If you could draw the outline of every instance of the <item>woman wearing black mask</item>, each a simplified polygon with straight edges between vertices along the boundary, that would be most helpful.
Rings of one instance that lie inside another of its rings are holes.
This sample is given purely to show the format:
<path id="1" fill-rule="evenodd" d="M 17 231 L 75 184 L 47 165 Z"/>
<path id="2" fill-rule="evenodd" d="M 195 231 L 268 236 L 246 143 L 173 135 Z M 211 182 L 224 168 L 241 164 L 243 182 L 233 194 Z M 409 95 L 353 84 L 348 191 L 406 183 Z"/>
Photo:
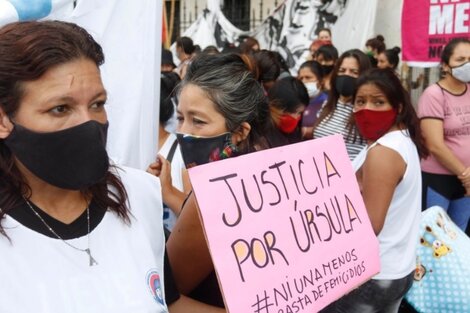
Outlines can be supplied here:
<path id="1" fill-rule="evenodd" d="M 338 52 L 336 48 L 331 44 L 327 44 L 320 46 L 313 56 L 313 60 L 318 62 L 321 66 L 323 79 L 323 86 L 325 90 L 331 90 L 331 80 L 332 72 L 336 63 L 338 59 Z"/>
<path id="2" fill-rule="evenodd" d="M 357 49 L 353 49 L 345 52 L 341 55 L 332 72 L 331 81 L 331 88 L 328 100 L 321 112 L 313 131 L 313 137 L 314 139 L 336 134 L 341 134 L 345 141 L 348 154 L 352 161 L 365 145 L 365 142 L 356 130 L 349 123 L 352 113 L 352 97 L 355 90 L 356 81 L 360 74 L 371 67 L 370 63 L 366 55 L 361 51 Z"/>
<path id="3" fill-rule="evenodd" d="M 104 105 L 107 99 L 107 93 L 102 83 L 99 67 L 104 61 L 103 51 L 97 42 L 82 28 L 74 24 L 56 21 L 34 22 L 13 23 L 0 28 L 0 276 L 1 312 L 166 312 L 168 302 L 171 312 L 181 312 L 202 305 L 198 312 L 214 312 L 205 305 L 180 296 L 176 289 L 163 291 L 171 275 L 164 263 L 165 240 L 163 231 L 160 187 L 157 180 L 144 172 L 129 168 L 123 169 L 110 164 L 105 147 L 108 123 Z"/>
<path id="4" fill-rule="evenodd" d="M 261 84 L 256 79 L 249 67 L 240 56 L 233 54 L 212 55 L 214 56 L 201 55 L 192 62 L 179 90 L 179 102 L 177 111 L 178 127 L 178 139 L 186 166 L 191 167 L 266 148 L 267 144 L 263 136 L 269 116 L 269 112 Z M 175 278 L 180 291 L 203 302 L 219 306 L 224 305 L 203 231 L 199 218 L 194 195 L 191 193 L 183 207 L 167 243 L 167 247 L 171 264 L 175 274 Z"/>

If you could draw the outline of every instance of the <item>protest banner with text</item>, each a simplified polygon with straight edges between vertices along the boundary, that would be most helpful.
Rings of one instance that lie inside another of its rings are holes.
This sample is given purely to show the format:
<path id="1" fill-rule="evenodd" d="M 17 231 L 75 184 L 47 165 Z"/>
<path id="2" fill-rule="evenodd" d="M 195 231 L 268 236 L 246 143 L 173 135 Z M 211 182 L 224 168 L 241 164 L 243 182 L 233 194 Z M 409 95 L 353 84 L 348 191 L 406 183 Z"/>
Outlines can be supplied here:
<path id="1" fill-rule="evenodd" d="M 316 312 L 379 272 L 379 253 L 378 242 L 371 226 L 342 137 L 338 135 L 248 154 L 192 168 L 189 173 L 198 204 L 210 250 L 228 311 L 232 313 L 259 313 Z"/>
<path id="2" fill-rule="evenodd" d="M 443 47 L 453 38 L 465 38 L 470 39 L 470 0 L 405 0 L 402 13 L 402 36 L 403 60 L 408 62 L 412 66 L 433 66 L 438 64 Z"/>

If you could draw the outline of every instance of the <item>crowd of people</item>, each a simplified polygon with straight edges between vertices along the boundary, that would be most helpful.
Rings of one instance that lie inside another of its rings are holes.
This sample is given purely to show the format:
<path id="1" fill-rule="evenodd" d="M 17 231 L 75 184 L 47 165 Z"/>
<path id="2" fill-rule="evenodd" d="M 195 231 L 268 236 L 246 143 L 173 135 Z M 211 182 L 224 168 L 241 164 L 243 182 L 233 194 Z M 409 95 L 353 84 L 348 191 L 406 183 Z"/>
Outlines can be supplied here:
<path id="1" fill-rule="evenodd" d="M 443 48 L 441 61 L 442 79 L 428 87 L 415 108 L 397 72 L 400 48 L 386 49 L 385 39 L 380 35 L 367 41 L 363 51 L 358 46 L 339 54 L 330 29 L 320 29 L 316 40 L 310 44 L 310 55 L 300 66 L 297 73 L 291 73 L 279 52 L 264 50 L 253 37 L 244 38 L 240 44 L 220 51 L 215 47 L 198 48 L 189 37 L 180 37 L 176 42 L 177 66 L 170 51 L 163 50 L 160 82 L 158 154 L 145 172 L 115 164 L 109 160 L 105 149 L 108 123 L 104 105 L 108 99 L 99 68 L 105 60 L 101 47 L 84 29 L 74 24 L 57 21 L 31 22 L 13 23 L 0 28 L 0 219 L 0 272 L 2 278 L 0 312 L 70 312 L 69 307 L 78 312 L 225 312 L 224 302 L 199 216 L 197 203 L 187 172 L 188 168 L 249 153 L 336 134 L 342 135 L 374 231 L 379 241 L 381 272 L 367 282 L 328 306 L 321 312 L 398 312 L 404 296 L 411 286 L 416 266 L 416 244 L 421 211 L 435 205 L 443 207 L 462 230 L 467 230 L 470 212 L 470 39 L 454 39 Z"/>

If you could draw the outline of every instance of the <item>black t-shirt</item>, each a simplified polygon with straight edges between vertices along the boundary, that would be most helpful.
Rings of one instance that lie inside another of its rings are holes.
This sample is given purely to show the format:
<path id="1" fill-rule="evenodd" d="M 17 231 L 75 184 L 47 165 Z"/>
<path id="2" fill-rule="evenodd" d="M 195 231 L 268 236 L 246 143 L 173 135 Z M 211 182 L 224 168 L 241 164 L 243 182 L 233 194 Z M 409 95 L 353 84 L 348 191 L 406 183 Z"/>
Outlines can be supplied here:
<path id="1" fill-rule="evenodd" d="M 88 223 L 86 210 L 75 220 L 69 224 L 63 223 L 55 219 L 30 202 L 33 208 L 56 233 L 63 239 L 67 240 L 81 237 L 88 234 Z M 10 210 L 7 214 L 26 227 L 30 229 L 52 238 L 57 238 L 36 215 L 27 204 L 25 201 L 21 201 L 19 205 Z M 176 301 L 180 298 L 180 294 L 176 286 L 173 275 L 166 251 L 165 250 L 164 261 L 164 273 L 165 301 L 168 306 Z M 89 207 L 90 221 L 90 231 L 96 228 L 104 218 L 106 210 L 100 207 L 96 202 L 92 200 Z"/>

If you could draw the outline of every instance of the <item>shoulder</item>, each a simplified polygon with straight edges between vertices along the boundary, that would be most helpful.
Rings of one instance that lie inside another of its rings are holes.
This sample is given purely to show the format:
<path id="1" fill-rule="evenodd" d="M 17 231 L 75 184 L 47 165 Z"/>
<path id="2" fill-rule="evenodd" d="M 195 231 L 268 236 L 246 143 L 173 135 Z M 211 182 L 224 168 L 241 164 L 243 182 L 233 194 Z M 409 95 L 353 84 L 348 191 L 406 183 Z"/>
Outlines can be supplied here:
<path id="1" fill-rule="evenodd" d="M 161 188 L 159 179 L 152 175 L 142 170 L 124 166 L 118 165 L 112 166 L 112 171 L 120 178 L 129 197 L 130 201 L 134 199 L 139 199 L 143 201 L 152 199 L 156 201 L 161 201 L 160 197 L 158 196 L 161 192 Z"/>
<path id="2" fill-rule="evenodd" d="M 444 93 L 442 88 L 439 84 L 435 83 L 427 87 L 424 91 L 420 98 L 420 100 L 423 99 L 441 99 L 444 97 Z"/>
<path id="3" fill-rule="evenodd" d="M 417 152 L 417 149 L 415 145 L 410 136 L 409 132 L 406 128 L 405 130 L 398 130 L 388 133 L 380 138 L 377 142 L 376 146 L 384 148 L 382 149 L 375 149 L 383 152 L 385 157 L 395 158 L 396 161 L 402 161 L 407 165 Z M 393 153 L 388 153 L 385 151 L 393 151 Z"/>
<path id="4" fill-rule="evenodd" d="M 396 150 L 388 146 L 379 143 L 369 149 L 365 160 L 364 167 L 368 169 L 368 171 L 376 174 L 377 175 L 383 175 L 386 177 L 401 177 L 405 171 L 406 163 L 400 153 Z"/>

